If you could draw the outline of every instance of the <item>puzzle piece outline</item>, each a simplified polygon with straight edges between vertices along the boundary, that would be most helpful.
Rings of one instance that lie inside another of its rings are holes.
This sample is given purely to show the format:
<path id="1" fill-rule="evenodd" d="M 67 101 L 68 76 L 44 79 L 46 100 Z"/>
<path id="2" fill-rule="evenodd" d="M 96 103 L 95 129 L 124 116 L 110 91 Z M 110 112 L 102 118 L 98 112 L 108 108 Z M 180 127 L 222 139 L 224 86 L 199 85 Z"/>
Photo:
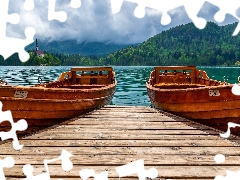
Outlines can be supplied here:
<path id="1" fill-rule="evenodd" d="M 16 13 L 8 14 L 9 0 L 1 0 L 0 3 L 0 41 L 5 43 L 0 43 L 0 55 L 2 55 L 4 59 L 5 60 L 15 53 L 18 53 L 19 58 L 22 62 L 26 62 L 29 58 L 30 57 L 28 53 L 25 49 L 26 46 L 34 42 L 34 36 L 36 32 L 34 28 L 30 27 L 26 27 L 25 30 L 25 35 L 26 39 L 22 39 L 7 37 L 6 34 L 6 27 L 7 23 L 14 24 L 18 24 L 20 20 L 20 16 Z M 55 10 L 56 0 L 48 0 L 48 21 L 55 20 L 55 19 L 61 22 L 63 22 L 67 20 L 67 15 L 65 11 L 63 11 L 55 12 Z M 33 10 L 34 8 L 34 1 L 32 0 L 25 0 L 24 3 L 24 9 L 28 11 Z M 75 8 L 79 8 L 81 5 L 81 0 L 71 0 L 70 5 L 70 7 Z"/>
<path id="2" fill-rule="evenodd" d="M 139 179 L 140 180 L 145 180 L 146 178 L 150 178 L 152 179 L 157 177 L 158 176 L 158 172 L 156 168 L 150 168 L 149 170 L 145 170 L 144 164 L 144 160 L 143 159 L 139 159 L 139 160 L 134 161 L 125 165 L 117 167 L 116 170 L 119 176 L 119 178 L 128 176 L 133 174 L 137 174 Z"/>
<path id="3" fill-rule="evenodd" d="M 118 13 L 121 9 L 123 2 L 126 1 L 137 4 L 137 6 L 134 11 L 135 18 L 136 17 L 141 18 L 145 16 L 145 7 L 157 10 L 162 12 L 161 24 L 166 25 L 170 23 L 171 22 L 171 18 L 169 14 L 168 13 L 169 11 L 177 8 L 183 6 L 188 16 L 192 21 L 196 27 L 200 29 L 204 29 L 205 28 L 207 23 L 206 19 L 197 16 L 198 14 L 205 2 L 208 2 L 220 8 L 220 10 L 214 15 L 214 19 L 218 22 L 222 22 L 225 18 L 227 13 L 228 14 L 229 14 L 236 18 L 240 22 L 240 18 L 236 15 L 236 11 L 240 6 L 240 1 L 236 0 L 234 0 L 230 3 L 225 0 L 199 0 L 195 1 L 189 0 L 177 0 L 179 1 L 173 0 L 166 1 L 160 0 L 147 0 L 149 1 L 141 0 L 111 0 L 112 13 L 114 14 Z M 240 23 L 238 23 L 237 28 L 236 26 L 235 30 L 232 35 L 235 36 L 239 33 L 240 29 Z M 234 13 L 232 13 L 232 8 L 234 8 Z M 229 5 L 229 3 L 231 5 L 231 9 Z"/>
<path id="4" fill-rule="evenodd" d="M 25 164 L 22 169 L 24 174 L 26 175 L 26 176 L 25 180 L 42 180 L 44 177 L 44 180 L 50 180 L 50 172 L 48 166 L 48 164 L 59 160 L 62 160 L 62 169 L 65 171 L 69 171 L 73 168 L 73 164 L 71 160 L 70 159 L 73 155 L 69 152 L 68 151 L 63 149 L 60 156 L 58 158 L 47 160 L 46 158 L 44 161 L 44 165 L 46 172 L 39 174 L 35 176 L 33 174 L 33 170 L 34 172 L 33 166 L 30 164 Z"/>
<path id="5" fill-rule="evenodd" d="M 9 15 L 8 12 L 9 0 L 1 0 L 0 3 L 0 29 L 0 41 L 5 43 L 0 43 L 0 54 L 3 56 L 4 60 L 11 56 L 13 54 L 17 52 L 21 61 L 26 62 L 29 58 L 29 54 L 25 51 L 25 47 L 33 42 L 34 42 L 33 38 L 35 34 L 35 29 L 28 27 L 25 30 L 25 35 L 26 39 L 20 39 L 16 38 L 6 37 L 6 27 L 7 23 L 15 24 L 19 24 L 20 18 L 19 14 L 14 13 Z"/>
<path id="6" fill-rule="evenodd" d="M 4 174 L 3 168 L 10 168 L 14 166 L 15 162 L 12 156 L 9 156 L 7 157 L 2 160 L 0 158 L 0 178 L 1 180 L 5 180 L 6 178 Z"/>
<path id="7" fill-rule="evenodd" d="M 94 169 L 83 169 L 79 171 L 79 174 L 82 179 L 82 180 L 86 180 L 91 177 L 94 177 L 94 180 L 108 180 L 108 171 L 104 171 L 98 174 L 96 174 Z"/>
<path id="8" fill-rule="evenodd" d="M 13 139 L 12 143 L 15 150 L 19 150 L 22 149 L 23 145 L 20 145 L 18 139 L 16 132 L 17 131 L 23 131 L 27 129 L 28 125 L 26 121 L 27 120 L 22 119 L 18 121 L 15 123 L 13 120 L 12 114 L 10 110 L 2 112 L 2 102 L 0 102 L 0 123 L 2 123 L 4 121 L 8 121 L 11 125 L 11 130 L 7 132 L 0 132 L 0 137 L 2 141 L 9 139 Z"/>

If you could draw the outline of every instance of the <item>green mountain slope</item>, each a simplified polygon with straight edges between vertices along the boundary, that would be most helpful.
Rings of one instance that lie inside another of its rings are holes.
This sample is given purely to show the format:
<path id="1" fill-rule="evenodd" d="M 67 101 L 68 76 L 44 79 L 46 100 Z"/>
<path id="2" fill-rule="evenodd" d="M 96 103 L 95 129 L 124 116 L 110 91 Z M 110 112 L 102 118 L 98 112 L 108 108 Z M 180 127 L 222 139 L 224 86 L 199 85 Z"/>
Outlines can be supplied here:
<path id="1" fill-rule="evenodd" d="M 205 29 L 201 30 L 197 29 L 192 23 L 175 27 L 169 30 L 163 32 L 149 39 L 145 42 L 139 45 L 140 46 L 126 48 L 122 50 L 114 52 L 105 58 L 101 58 L 100 62 L 107 64 L 118 65 L 188 65 L 221 65 L 225 64 L 230 65 L 234 64 L 238 60 L 240 60 L 240 35 L 236 36 L 232 36 L 232 33 L 238 24 L 234 24 L 223 26 L 219 26 L 215 23 L 209 22 Z"/>

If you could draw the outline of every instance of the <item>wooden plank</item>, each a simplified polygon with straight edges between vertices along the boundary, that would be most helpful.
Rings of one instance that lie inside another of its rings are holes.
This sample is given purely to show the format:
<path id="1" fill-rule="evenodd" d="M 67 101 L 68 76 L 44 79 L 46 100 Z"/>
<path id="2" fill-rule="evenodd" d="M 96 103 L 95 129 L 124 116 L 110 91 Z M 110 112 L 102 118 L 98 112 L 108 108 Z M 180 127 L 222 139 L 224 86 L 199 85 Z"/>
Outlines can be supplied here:
<path id="1" fill-rule="evenodd" d="M 137 177 L 121 177 L 121 180 L 139 180 L 139 178 Z M 75 177 L 68 178 L 70 177 L 64 177 L 64 180 L 80 180 L 80 179 L 79 175 L 78 177 L 73 176 Z M 8 177 L 10 178 L 6 178 L 6 180 L 19 180 L 23 178 L 16 178 Z M 154 178 L 152 179 L 151 180 L 169 180 L 169 179 L 163 178 Z M 61 180 L 62 178 L 59 179 L 58 177 L 51 177 L 51 180 Z M 116 177 L 108 177 L 109 180 L 116 180 Z M 88 180 L 94 180 L 94 177 L 89 177 Z M 151 179 L 147 178 L 146 179 L 146 180 L 150 180 Z M 171 180 L 175 180 L 173 179 L 171 179 Z M 205 177 L 204 179 L 206 179 Z"/>
<path id="2" fill-rule="evenodd" d="M 180 139 L 178 140 L 187 139 L 208 139 L 214 140 L 219 139 L 219 135 L 218 134 L 214 135 L 209 135 L 189 134 L 173 134 L 175 135 L 169 134 L 164 134 L 160 135 L 148 134 L 146 137 L 146 134 L 128 134 L 127 132 L 123 134 L 119 134 L 115 133 L 114 132 L 110 133 L 86 134 L 74 134 L 74 136 L 71 134 L 65 133 L 67 134 L 58 134 L 49 132 L 45 132 L 44 135 L 39 133 L 37 134 L 31 135 L 31 139 L 52 139 L 50 140 L 57 139 L 86 139 L 113 139 L 117 140 L 122 139 L 128 139 L 126 140 L 133 139 L 145 139 L 154 140 L 169 139 L 167 140 L 176 139 Z"/>
<path id="3" fill-rule="evenodd" d="M 124 180 L 139 180 L 139 178 L 137 177 L 122 177 L 119 179 Z M 170 180 L 169 178 L 155 178 L 149 179 L 151 178 L 146 178 L 146 180 Z M 73 177 L 69 178 L 65 177 L 64 180 L 79 180 L 79 177 Z M 9 177 L 11 178 L 5 178 L 8 180 L 21 180 L 21 178 L 15 178 Z M 198 178 L 198 180 L 202 180 L 211 179 L 211 180 L 214 178 Z M 116 177 L 108 177 L 109 180 L 116 180 Z M 59 178 L 55 177 L 51 177 L 51 180 L 59 180 Z M 196 180 L 196 178 L 189 178 L 189 177 L 186 179 L 191 180 Z M 94 180 L 94 177 L 89 177 L 88 180 Z M 176 178 L 171 178 L 171 180 L 175 180 L 179 180 L 179 178 L 175 179 Z"/>
<path id="4" fill-rule="evenodd" d="M 151 122 L 150 124 L 145 122 L 123 121 L 123 122 L 114 120 L 112 121 L 104 122 L 100 120 L 95 120 L 93 121 L 83 121 L 78 124 L 70 124 L 70 123 L 67 125 L 55 126 L 54 128 L 59 130 L 64 129 L 77 129 L 79 128 L 84 129 L 88 129 L 88 131 L 91 126 L 93 130 L 94 129 L 123 129 L 121 130 L 130 129 L 156 129 L 154 130 L 161 129 L 182 129 L 187 130 L 185 129 L 192 130 L 196 130 L 195 128 L 190 126 L 186 126 L 185 124 L 178 122 L 179 123 L 160 122 Z M 206 128 L 204 129 L 208 129 L 210 128 Z"/>
<path id="5" fill-rule="evenodd" d="M 90 115 L 87 117 L 88 119 L 91 118 L 102 119 L 107 121 L 108 120 L 116 120 L 132 121 L 136 121 L 153 122 L 176 122 L 176 120 L 169 118 L 165 116 L 162 117 L 156 116 L 149 117 L 148 115 L 142 115 L 144 116 L 136 115 L 135 114 L 129 115 L 123 114 L 122 117 L 118 117 L 122 115 L 113 115 L 107 114 L 109 115 Z M 188 120 L 184 119 L 179 119 L 178 123 L 179 122 L 188 122 Z M 146 118 L 150 118 L 148 119 L 146 121 Z"/>
<path id="6" fill-rule="evenodd" d="M 20 151 L 16 151 L 11 147 L 13 146 L 1 146 L 1 154 L 4 155 L 17 155 L 15 154 L 22 155 L 27 155 L 31 154 L 36 155 L 47 155 L 45 154 L 52 155 L 60 154 L 63 149 L 63 148 L 68 151 L 75 155 L 89 154 L 93 154 L 97 155 L 102 154 L 120 155 L 145 154 L 150 154 L 155 156 L 168 155 L 181 155 L 179 154 L 186 155 L 210 155 L 223 154 L 229 156 L 240 156 L 240 154 L 239 147 L 215 147 L 217 148 L 209 147 L 183 147 L 179 146 L 171 147 L 96 147 L 98 146 L 92 147 L 67 147 L 63 145 L 62 147 L 36 147 L 38 148 L 30 147 L 25 147 L 21 150 Z"/>
<path id="7" fill-rule="evenodd" d="M 238 171 L 240 168 L 240 154 L 239 147 L 240 137 L 232 136 L 228 139 L 222 139 L 219 135 L 220 132 L 206 126 L 164 112 L 149 108 L 139 107 L 117 107 L 107 106 L 102 109 L 97 110 L 73 119 L 65 121 L 51 127 L 45 128 L 36 133 L 20 138 L 19 143 L 25 146 L 19 151 L 15 151 L 12 147 L 12 140 L 5 141 L 0 146 L 0 159 L 10 156 L 14 157 L 15 161 L 14 167 L 3 169 L 7 179 L 21 179 L 25 177 L 22 171 L 23 164 L 32 164 L 34 171 L 34 175 L 42 174 L 46 171 L 43 164 L 44 159 L 51 159 L 59 157 L 63 148 L 74 155 L 70 158 L 74 165 L 72 170 L 68 172 L 63 171 L 61 167 L 61 161 L 54 162 L 49 166 L 51 179 L 60 179 L 64 180 L 79 179 L 79 171 L 83 169 L 93 169 L 98 173 L 108 170 L 108 179 L 119 179 L 115 168 L 143 158 L 145 169 L 156 168 L 159 174 L 156 180 L 165 179 L 213 179 L 218 175 L 225 175 L 227 170 Z M 215 154 L 222 154 L 226 156 L 226 161 L 218 165 L 214 160 Z M 138 179 L 137 174 L 134 174 L 124 179 Z"/>
<path id="8" fill-rule="evenodd" d="M 73 120 L 71 121 L 67 121 L 60 124 L 58 124 L 62 126 L 64 125 L 71 128 L 71 126 L 75 126 L 79 125 L 84 126 L 84 127 L 92 124 L 93 125 L 98 126 L 102 125 L 102 123 L 114 126 L 125 126 L 129 124 L 129 126 L 133 126 L 136 125 L 136 127 L 143 125 L 143 126 L 150 127 L 159 127 L 161 128 L 162 126 L 171 127 L 181 127 L 181 126 L 186 128 L 191 127 L 196 127 L 197 124 L 195 123 L 189 122 L 189 121 L 185 123 L 186 122 L 167 121 L 146 121 L 148 120 L 142 121 L 138 121 L 138 119 L 132 119 L 124 120 L 100 118 L 78 118 L 78 121 Z M 204 127 L 204 129 L 209 129 L 209 127 L 200 125 L 202 126 L 200 127 Z"/>
<path id="9" fill-rule="evenodd" d="M 234 171 L 238 171 L 240 168 L 240 166 L 217 166 L 219 165 L 211 166 L 177 166 L 179 165 L 173 166 L 152 166 L 152 164 L 150 165 L 145 165 L 145 169 L 156 168 L 158 172 L 159 178 L 169 178 L 167 179 L 178 178 L 184 179 L 193 178 L 198 179 L 199 177 L 202 178 L 209 178 L 213 179 L 218 175 L 226 175 L 226 170 Z M 60 165 L 49 165 L 49 170 L 52 178 L 53 177 L 65 178 L 68 177 L 75 177 L 75 178 L 79 177 L 79 171 L 85 169 L 94 169 L 97 174 L 106 170 L 108 171 L 108 177 L 115 178 L 119 178 L 119 176 L 116 171 L 117 166 L 97 166 L 91 165 L 93 166 L 79 165 L 74 165 L 74 167 L 71 171 L 67 172 L 66 172 L 62 170 Z M 13 174 L 18 177 L 24 177 L 22 171 L 22 165 L 16 165 L 12 168 L 6 170 L 5 175 L 10 178 Z M 34 165 L 34 175 L 42 174 L 45 170 L 43 166 L 44 165 Z M 128 177 L 136 177 L 136 173 L 132 175 Z M 125 164 L 120 164 L 123 165 Z"/>
<path id="10" fill-rule="evenodd" d="M 86 140 L 81 140 L 83 139 L 76 140 L 72 139 L 60 140 L 51 140 L 51 142 L 48 141 L 50 140 L 42 139 L 38 139 L 37 141 L 33 139 L 30 138 L 32 137 L 27 137 L 27 139 L 23 139 L 19 140 L 20 144 L 24 144 L 25 147 L 62 147 L 63 145 L 69 147 L 67 146 L 76 147 L 87 147 L 91 146 L 106 147 L 126 147 L 124 146 L 131 147 L 150 147 L 148 146 L 155 147 L 165 147 L 174 146 L 189 147 L 193 146 L 198 147 L 224 147 L 239 146 L 239 144 L 227 140 L 222 139 L 218 139 L 214 140 L 214 143 L 212 140 L 202 139 L 198 140 L 194 139 L 182 139 L 180 143 L 178 139 L 164 140 L 166 139 L 160 140 L 107 140 L 102 139 Z"/>
<path id="11" fill-rule="evenodd" d="M 110 166 L 117 166 L 128 163 L 135 160 L 144 159 L 144 164 L 147 165 L 158 166 L 156 165 L 165 166 L 173 165 L 184 166 L 186 165 L 191 166 L 213 166 L 217 165 L 218 166 L 214 160 L 214 155 L 210 156 L 211 155 L 174 155 L 168 156 L 164 155 L 157 157 L 151 157 L 153 156 L 148 154 L 134 155 L 107 155 L 103 154 L 99 155 L 87 155 L 83 154 L 83 155 L 72 156 L 70 159 L 74 165 L 100 166 L 104 164 L 108 164 Z M 15 165 L 25 165 L 26 163 L 31 164 L 38 165 L 42 165 L 45 159 L 50 159 L 59 157 L 57 155 L 46 155 L 42 156 L 36 155 L 38 156 L 30 155 L 32 156 L 26 155 L 14 155 Z M 225 162 L 220 165 L 223 166 L 240 166 L 239 164 L 240 160 L 236 160 L 236 156 L 228 156 Z M 56 165 L 61 165 L 61 161 L 58 161 L 50 163 Z M 1 155 L 0 158 L 2 159 L 7 156 Z"/>
<path id="12" fill-rule="evenodd" d="M 90 133 L 93 135 L 97 135 L 100 133 L 107 135 L 111 135 L 114 133 L 120 134 L 120 135 L 128 133 L 130 135 L 140 135 L 138 134 L 145 135 L 169 135 L 167 134 L 174 135 L 176 134 L 181 135 L 195 134 L 200 135 L 207 135 L 211 133 L 207 133 L 200 130 L 190 129 L 163 129 L 165 128 L 159 129 L 153 129 L 155 130 L 149 129 L 114 129 L 116 128 L 108 129 L 102 129 L 94 128 L 94 127 L 91 129 L 84 129 L 80 127 L 78 128 L 56 128 L 58 127 L 51 129 L 51 133 L 62 134 L 64 135 L 68 133 L 68 134 L 73 136 L 73 134 L 80 133 L 79 135 L 87 133 L 90 134 Z M 212 130 L 211 135 L 215 135 L 219 136 L 219 133 L 213 131 Z M 50 133 L 46 131 L 42 133 L 43 135 L 48 134 Z"/>
<path id="13" fill-rule="evenodd" d="M 40 129 L 53 128 L 61 130 L 62 129 L 76 129 L 80 128 L 85 129 L 89 129 L 90 126 L 94 129 L 145 129 L 166 129 L 187 129 L 192 130 L 199 126 L 191 126 L 191 123 L 186 123 L 189 125 L 184 124 L 180 122 L 150 122 L 152 123 L 147 122 L 121 121 L 123 122 L 116 120 L 109 121 L 95 120 L 89 120 L 87 121 L 81 121 L 77 122 L 73 121 L 74 122 L 63 123 L 60 125 L 56 125 L 52 126 L 48 125 L 42 126 L 35 126 L 37 125 L 32 126 L 28 126 L 28 129 L 32 129 L 34 132 L 34 129 Z M 0 130 L 2 131 L 6 130 L 7 131 L 11 129 L 11 126 L 0 126 Z M 204 127 L 200 130 L 209 130 L 209 127 Z"/>
<path id="14" fill-rule="evenodd" d="M 132 119 L 128 119 L 123 121 L 119 119 L 119 120 L 116 118 L 112 119 L 106 118 L 108 119 L 102 118 L 94 118 L 92 119 L 88 118 L 84 118 L 80 117 L 82 118 L 78 118 L 78 120 L 66 121 L 60 124 L 63 125 L 69 125 L 67 126 L 76 125 L 81 125 L 88 126 L 86 125 L 97 127 L 95 126 L 99 126 L 100 123 L 102 125 L 103 123 L 108 126 L 114 125 L 118 126 L 122 126 L 129 125 L 129 126 L 134 125 L 137 127 L 141 125 L 146 126 L 146 130 L 148 128 L 152 128 L 153 126 L 153 129 L 158 128 L 165 128 L 179 126 L 180 124 L 187 128 L 188 128 L 188 126 L 196 129 L 205 130 L 210 130 L 211 128 L 209 127 L 198 123 L 185 120 L 186 121 L 180 121 L 176 122 L 175 120 L 173 121 L 159 121 L 149 120 L 149 119 L 144 121 L 144 119 L 143 119 L 139 121 L 139 117 L 137 120 Z M 215 129 L 216 132 L 222 132 Z"/>
<path id="15" fill-rule="evenodd" d="M 135 114 L 127 115 L 123 113 L 121 118 L 121 115 L 113 115 L 105 114 L 107 115 L 102 114 L 96 115 L 98 114 L 91 114 L 86 117 L 85 115 L 86 120 L 87 119 L 93 118 L 105 120 L 114 120 L 112 119 L 119 120 L 123 120 L 124 117 L 127 122 L 129 120 L 141 121 L 152 122 L 157 122 L 161 121 L 166 122 L 175 122 L 177 121 L 173 119 L 165 116 L 164 115 L 160 116 L 156 115 L 154 117 L 154 115 L 150 117 L 147 114 L 142 116 L 138 114 Z M 188 120 L 184 119 L 179 119 L 178 122 L 189 122 Z M 82 117 L 78 117 L 78 119 L 80 118 L 84 118 Z M 75 118 L 71 120 L 76 120 L 76 118 Z M 147 118 L 149 119 L 146 119 Z"/>

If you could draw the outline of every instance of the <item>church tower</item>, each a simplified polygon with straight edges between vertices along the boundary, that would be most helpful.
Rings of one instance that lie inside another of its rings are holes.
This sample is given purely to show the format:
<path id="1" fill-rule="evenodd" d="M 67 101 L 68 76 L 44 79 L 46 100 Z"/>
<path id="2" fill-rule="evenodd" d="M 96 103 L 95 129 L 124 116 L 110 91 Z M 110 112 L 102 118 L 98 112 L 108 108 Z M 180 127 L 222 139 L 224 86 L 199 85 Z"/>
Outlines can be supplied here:
<path id="1" fill-rule="evenodd" d="M 36 38 L 35 52 L 35 55 L 37 55 L 41 57 L 44 57 L 44 52 L 40 50 L 39 50 L 38 46 L 38 42 Z"/>
<path id="2" fill-rule="evenodd" d="M 39 51 L 38 50 L 38 43 L 36 38 L 36 41 L 35 52 Z"/>

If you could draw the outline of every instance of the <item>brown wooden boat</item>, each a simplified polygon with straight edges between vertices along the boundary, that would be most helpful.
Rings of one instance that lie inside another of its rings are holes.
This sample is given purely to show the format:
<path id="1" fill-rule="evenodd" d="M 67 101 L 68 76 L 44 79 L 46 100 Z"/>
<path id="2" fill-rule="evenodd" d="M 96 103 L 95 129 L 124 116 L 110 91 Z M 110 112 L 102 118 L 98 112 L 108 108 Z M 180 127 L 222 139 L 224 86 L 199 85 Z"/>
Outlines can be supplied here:
<path id="1" fill-rule="evenodd" d="M 3 111 L 7 110 L 11 110 L 14 119 L 18 120 L 21 119 L 26 119 L 28 122 L 36 125 L 45 123 L 50 124 L 54 121 L 58 121 L 60 119 L 67 119 L 72 118 L 97 108 L 104 106 L 110 102 L 116 90 L 116 79 L 112 67 L 75 67 L 70 69 L 71 71 L 62 73 L 57 81 L 37 85 L 33 87 L 23 86 L 13 86 L 6 84 L 2 84 L 0 87 L 0 100 L 3 105 Z"/>
<path id="2" fill-rule="evenodd" d="M 205 71 L 199 70 L 194 66 L 164 66 L 162 67 L 155 67 L 153 71 L 151 72 L 150 77 L 146 85 L 149 97 L 153 106 L 176 115 L 193 120 L 200 123 L 225 131 L 227 130 L 227 123 L 232 122 L 240 124 L 240 96 L 234 95 L 232 92 L 233 85 L 228 83 L 210 79 Z M 236 135 L 240 135 L 240 128 L 235 128 L 230 131 Z"/>

